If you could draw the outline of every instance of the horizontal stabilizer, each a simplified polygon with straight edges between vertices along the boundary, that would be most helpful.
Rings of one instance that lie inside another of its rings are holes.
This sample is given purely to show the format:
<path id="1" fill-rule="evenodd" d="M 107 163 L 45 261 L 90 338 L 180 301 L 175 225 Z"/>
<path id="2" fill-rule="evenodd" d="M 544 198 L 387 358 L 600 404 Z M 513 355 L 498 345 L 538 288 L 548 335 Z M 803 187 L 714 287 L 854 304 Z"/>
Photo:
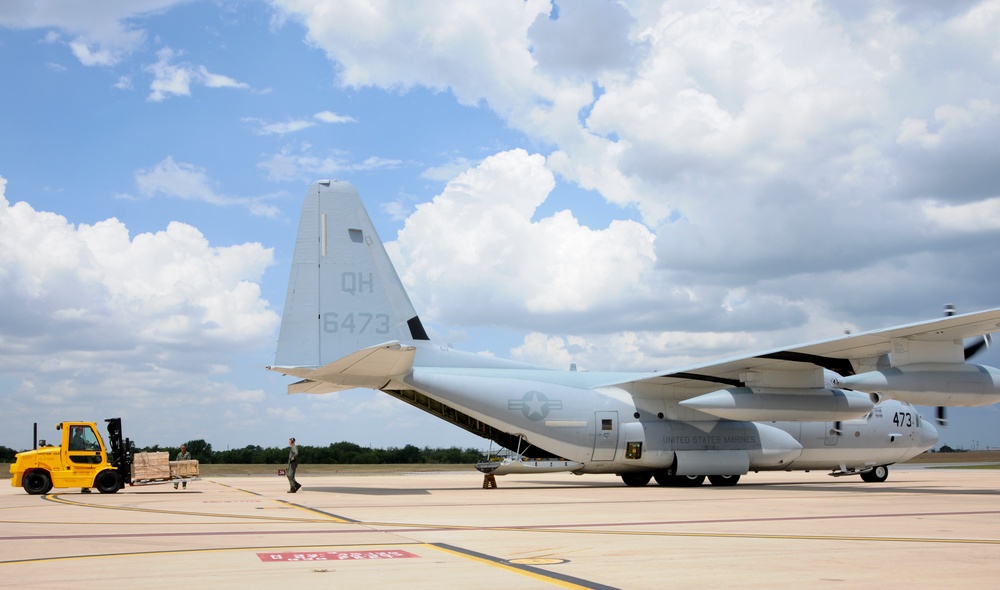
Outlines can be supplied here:
<path id="1" fill-rule="evenodd" d="M 394 379 L 404 377 L 412 371 L 416 347 L 402 345 L 397 341 L 366 348 L 348 355 L 320 368 L 296 367 L 269 367 L 270 370 L 302 378 L 305 380 L 289 385 L 288 393 L 325 393 L 353 388 L 381 389 Z"/>
<path id="2" fill-rule="evenodd" d="M 311 380 L 305 379 L 288 385 L 287 389 L 287 393 L 291 394 L 298 393 L 321 394 L 329 393 L 351 389 L 352 387 L 343 386 Z"/>

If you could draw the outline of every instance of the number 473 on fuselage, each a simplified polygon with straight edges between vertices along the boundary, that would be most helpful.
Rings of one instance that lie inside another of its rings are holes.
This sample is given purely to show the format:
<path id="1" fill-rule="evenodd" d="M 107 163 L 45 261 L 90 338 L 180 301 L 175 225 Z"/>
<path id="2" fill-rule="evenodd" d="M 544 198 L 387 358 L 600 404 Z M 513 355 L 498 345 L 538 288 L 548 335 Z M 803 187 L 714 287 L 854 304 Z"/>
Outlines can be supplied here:
<path id="1" fill-rule="evenodd" d="M 628 485 L 644 485 L 654 478 L 660 485 L 687 485 L 708 479 L 715 485 L 731 485 L 751 470 L 830 470 L 835 475 L 858 474 L 867 481 L 885 481 L 888 467 L 933 447 L 939 438 L 934 425 L 921 418 L 911 403 L 935 406 L 982 406 L 1000 401 L 1000 370 L 967 362 L 985 335 L 1000 330 L 1000 309 L 958 315 L 665 371 L 639 374 L 551 370 L 517 362 L 461 352 L 431 343 L 354 187 L 339 181 L 320 181 L 310 187 L 303 206 L 273 371 L 301 378 L 288 386 L 289 393 L 325 393 L 361 387 L 379 390 L 515 452 L 516 457 L 481 464 L 480 469 L 498 475 L 517 472 L 615 473 Z M 976 344 L 967 349 L 964 340 L 973 338 Z"/>

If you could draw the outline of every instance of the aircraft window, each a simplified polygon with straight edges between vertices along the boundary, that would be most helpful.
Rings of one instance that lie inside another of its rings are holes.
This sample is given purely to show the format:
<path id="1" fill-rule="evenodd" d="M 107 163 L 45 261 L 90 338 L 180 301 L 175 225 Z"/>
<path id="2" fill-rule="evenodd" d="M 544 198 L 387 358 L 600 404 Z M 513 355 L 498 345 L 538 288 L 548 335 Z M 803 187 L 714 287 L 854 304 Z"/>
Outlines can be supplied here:
<path id="1" fill-rule="evenodd" d="M 610 419 L 602 419 L 601 430 L 604 431 L 609 431 L 613 430 L 612 420 Z"/>

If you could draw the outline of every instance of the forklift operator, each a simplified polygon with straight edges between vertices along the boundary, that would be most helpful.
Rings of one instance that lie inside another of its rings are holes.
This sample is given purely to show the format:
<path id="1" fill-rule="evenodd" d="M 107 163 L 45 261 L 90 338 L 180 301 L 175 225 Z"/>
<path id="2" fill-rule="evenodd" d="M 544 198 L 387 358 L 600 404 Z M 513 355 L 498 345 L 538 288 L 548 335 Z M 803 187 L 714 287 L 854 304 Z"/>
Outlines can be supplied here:
<path id="1" fill-rule="evenodd" d="M 90 440 L 85 436 L 84 427 L 76 426 L 73 429 L 69 449 L 71 451 L 78 451 L 97 450 L 98 448 L 96 441 Z"/>

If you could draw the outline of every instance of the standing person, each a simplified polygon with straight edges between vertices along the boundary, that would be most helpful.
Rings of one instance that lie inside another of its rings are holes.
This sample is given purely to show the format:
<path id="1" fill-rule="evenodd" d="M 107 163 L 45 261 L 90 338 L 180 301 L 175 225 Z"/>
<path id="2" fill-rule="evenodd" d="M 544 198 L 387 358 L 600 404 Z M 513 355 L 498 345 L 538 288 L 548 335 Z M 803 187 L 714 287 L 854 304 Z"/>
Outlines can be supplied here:
<path id="1" fill-rule="evenodd" d="M 187 450 L 186 444 L 181 443 L 180 450 L 176 457 L 176 460 L 179 461 L 191 460 L 191 454 Z M 178 487 L 178 482 L 175 481 L 173 485 L 176 490 Z M 187 481 L 183 481 L 183 489 L 187 489 L 186 488 Z"/>
<path id="2" fill-rule="evenodd" d="M 298 451 L 294 437 L 289 439 L 289 454 L 288 465 L 286 473 L 290 487 L 289 493 L 296 493 L 302 486 L 295 480 L 295 475 L 298 459 Z"/>

